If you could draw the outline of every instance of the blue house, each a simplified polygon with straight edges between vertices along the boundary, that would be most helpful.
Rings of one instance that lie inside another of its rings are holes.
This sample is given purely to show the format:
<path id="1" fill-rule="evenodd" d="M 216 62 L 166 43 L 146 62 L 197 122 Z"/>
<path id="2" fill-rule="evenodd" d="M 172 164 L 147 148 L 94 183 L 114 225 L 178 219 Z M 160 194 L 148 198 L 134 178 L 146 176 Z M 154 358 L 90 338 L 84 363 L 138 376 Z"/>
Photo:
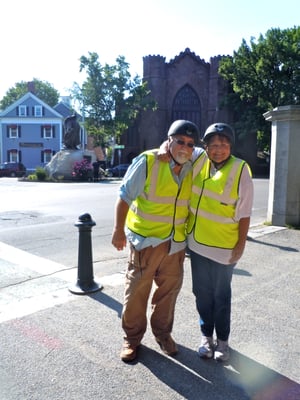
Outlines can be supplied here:
<path id="1" fill-rule="evenodd" d="M 31 92 L 29 92 L 0 113 L 0 162 L 22 162 L 29 172 L 35 170 L 39 166 L 43 166 L 47 164 L 55 153 L 61 150 L 62 146 L 63 132 L 63 124 L 65 116 L 45 103 Z"/>

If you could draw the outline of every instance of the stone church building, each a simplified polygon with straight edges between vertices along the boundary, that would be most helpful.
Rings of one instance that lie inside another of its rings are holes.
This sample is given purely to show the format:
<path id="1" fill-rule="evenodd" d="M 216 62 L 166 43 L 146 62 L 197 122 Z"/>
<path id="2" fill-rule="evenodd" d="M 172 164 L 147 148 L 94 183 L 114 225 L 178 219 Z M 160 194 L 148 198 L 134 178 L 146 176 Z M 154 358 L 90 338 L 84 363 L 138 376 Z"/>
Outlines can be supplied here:
<path id="1" fill-rule="evenodd" d="M 232 123 L 232 116 L 228 109 L 218 107 L 228 90 L 228 84 L 218 75 L 218 67 L 221 56 L 211 57 L 209 64 L 187 48 L 168 63 L 164 57 L 159 55 L 148 55 L 143 58 L 143 80 L 147 81 L 152 97 L 157 103 L 157 110 L 143 112 L 134 126 L 122 137 L 121 141 L 124 146 L 121 159 L 123 163 L 131 162 L 132 158 L 144 150 L 158 147 L 166 139 L 169 126 L 176 119 L 186 119 L 192 121 L 199 127 L 202 136 L 207 127 L 214 122 L 223 122 Z"/>

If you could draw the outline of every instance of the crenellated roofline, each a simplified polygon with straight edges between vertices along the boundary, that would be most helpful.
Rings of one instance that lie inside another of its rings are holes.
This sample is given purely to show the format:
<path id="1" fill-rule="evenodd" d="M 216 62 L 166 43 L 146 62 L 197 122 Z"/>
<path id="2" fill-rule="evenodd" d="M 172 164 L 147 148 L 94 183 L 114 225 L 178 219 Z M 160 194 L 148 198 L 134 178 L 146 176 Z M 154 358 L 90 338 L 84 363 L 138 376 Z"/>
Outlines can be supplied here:
<path id="1" fill-rule="evenodd" d="M 193 52 L 188 48 L 187 48 L 182 52 L 180 52 L 180 54 L 176 56 L 172 59 L 170 60 L 169 65 L 173 64 L 180 61 L 180 60 L 186 56 L 190 56 L 191 57 L 196 61 L 207 67 L 208 65 L 209 67 L 209 63 L 202 59 Z"/>

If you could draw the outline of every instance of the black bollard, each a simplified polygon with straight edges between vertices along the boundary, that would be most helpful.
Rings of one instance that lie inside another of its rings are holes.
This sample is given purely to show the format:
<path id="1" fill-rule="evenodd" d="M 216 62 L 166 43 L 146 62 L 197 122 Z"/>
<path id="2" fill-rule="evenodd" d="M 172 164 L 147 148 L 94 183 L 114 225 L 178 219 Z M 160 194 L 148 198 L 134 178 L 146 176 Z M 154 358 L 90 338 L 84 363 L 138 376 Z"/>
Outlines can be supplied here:
<path id="1" fill-rule="evenodd" d="M 96 224 L 91 218 L 90 214 L 87 213 L 80 216 L 78 221 L 75 225 L 79 230 L 79 238 L 78 261 L 78 278 L 76 283 L 73 287 L 69 288 L 69 291 L 74 294 L 86 294 L 95 292 L 100 290 L 104 287 L 94 281 L 93 271 L 92 252 L 91 230 Z"/>

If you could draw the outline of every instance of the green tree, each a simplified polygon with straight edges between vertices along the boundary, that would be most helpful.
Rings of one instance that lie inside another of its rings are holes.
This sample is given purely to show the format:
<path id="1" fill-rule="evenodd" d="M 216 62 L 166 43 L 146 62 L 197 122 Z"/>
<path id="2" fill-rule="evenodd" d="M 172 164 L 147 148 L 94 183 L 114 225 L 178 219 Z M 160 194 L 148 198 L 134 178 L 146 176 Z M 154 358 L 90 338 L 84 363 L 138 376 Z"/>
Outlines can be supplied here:
<path id="1" fill-rule="evenodd" d="M 81 110 L 84 114 L 85 122 L 85 127 L 88 134 L 94 137 L 95 145 L 102 145 L 107 144 L 113 137 L 117 142 L 120 137 L 136 119 L 142 110 L 151 109 L 155 109 L 155 102 L 151 100 L 149 91 L 146 82 L 142 82 L 138 75 L 132 79 L 129 70 L 129 65 L 125 60 L 124 56 L 119 56 L 116 60 L 116 64 L 112 65 L 101 65 L 98 54 L 90 51 L 87 56 L 80 57 L 80 72 L 85 71 L 87 76 L 81 87 L 76 83 L 73 85 L 72 94 L 74 98 L 79 102 Z"/>
<path id="2" fill-rule="evenodd" d="M 60 94 L 51 84 L 46 81 L 42 81 L 35 78 L 32 80 L 34 87 L 34 94 L 52 108 L 54 106 L 58 103 Z M 10 88 L 0 102 L 0 109 L 3 110 L 16 101 L 28 92 L 28 82 L 23 81 L 16 83 L 14 87 Z"/>
<path id="3" fill-rule="evenodd" d="M 237 135 L 246 135 L 255 132 L 258 138 L 258 145 L 264 149 L 268 149 L 270 145 L 270 126 L 264 119 L 262 114 L 278 106 L 300 104 L 300 27 L 295 27 L 282 30 L 275 28 L 268 30 L 265 36 L 260 35 L 257 41 L 252 37 L 249 46 L 244 39 L 238 50 L 234 52 L 232 57 L 224 57 L 220 63 L 219 74 L 231 84 L 232 92 L 225 100 L 226 105 L 232 108 L 235 113 Z"/>

